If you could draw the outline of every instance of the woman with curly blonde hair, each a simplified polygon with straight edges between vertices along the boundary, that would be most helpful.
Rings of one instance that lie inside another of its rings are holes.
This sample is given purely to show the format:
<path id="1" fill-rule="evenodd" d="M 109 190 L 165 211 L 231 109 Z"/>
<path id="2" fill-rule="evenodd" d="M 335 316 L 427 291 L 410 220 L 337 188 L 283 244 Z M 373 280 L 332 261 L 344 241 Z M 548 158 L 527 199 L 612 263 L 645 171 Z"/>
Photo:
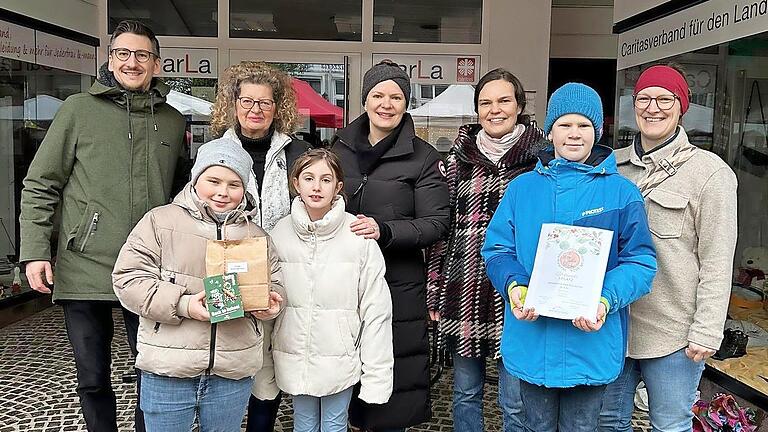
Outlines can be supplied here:
<path id="1" fill-rule="evenodd" d="M 288 169 L 299 156 L 310 148 L 310 144 L 289 135 L 295 131 L 299 120 L 295 94 L 290 76 L 265 62 L 244 61 L 229 67 L 219 85 L 211 122 L 212 131 L 217 136 L 222 134 L 240 143 L 253 159 L 252 173 L 246 190 L 254 199 L 258 224 L 269 232 L 281 218 L 290 213 L 289 175 Z M 281 399 L 279 390 L 275 383 L 274 370 L 269 342 L 264 343 L 264 367 L 257 373 L 249 403 L 247 431 L 251 432 L 272 431 Z M 264 322 L 264 341 L 270 341 L 271 323 Z"/>
<path id="2" fill-rule="evenodd" d="M 278 220 L 290 212 L 287 169 L 299 155 L 310 148 L 309 144 L 291 136 L 300 121 L 291 77 L 282 71 L 264 62 L 244 61 L 228 68 L 219 86 L 211 120 L 213 135 L 229 137 L 240 143 L 253 159 L 253 176 L 246 190 L 254 196 L 259 207 L 260 225 L 267 231 L 271 230 Z"/>

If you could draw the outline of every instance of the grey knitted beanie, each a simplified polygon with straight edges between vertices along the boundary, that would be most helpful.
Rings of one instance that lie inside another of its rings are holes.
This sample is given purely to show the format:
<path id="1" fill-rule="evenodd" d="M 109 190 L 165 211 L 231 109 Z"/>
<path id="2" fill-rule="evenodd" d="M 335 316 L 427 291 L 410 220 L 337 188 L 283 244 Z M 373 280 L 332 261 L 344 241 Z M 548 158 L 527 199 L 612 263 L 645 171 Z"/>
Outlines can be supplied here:
<path id="1" fill-rule="evenodd" d="M 364 105 L 368 95 L 373 88 L 381 82 L 388 80 L 393 80 L 401 89 L 405 97 L 407 107 L 410 101 L 411 91 L 410 78 L 401 68 L 394 64 L 386 62 L 382 62 L 375 65 L 365 73 L 362 85 L 362 103 Z"/>
<path id="2" fill-rule="evenodd" d="M 191 173 L 192 179 L 192 183 L 195 184 L 200 175 L 208 168 L 212 166 L 222 166 L 230 169 L 236 173 L 241 179 L 244 187 L 247 187 L 253 163 L 252 159 L 246 150 L 244 150 L 241 144 L 228 137 L 223 137 L 208 142 L 199 148 L 197 154 Z"/>

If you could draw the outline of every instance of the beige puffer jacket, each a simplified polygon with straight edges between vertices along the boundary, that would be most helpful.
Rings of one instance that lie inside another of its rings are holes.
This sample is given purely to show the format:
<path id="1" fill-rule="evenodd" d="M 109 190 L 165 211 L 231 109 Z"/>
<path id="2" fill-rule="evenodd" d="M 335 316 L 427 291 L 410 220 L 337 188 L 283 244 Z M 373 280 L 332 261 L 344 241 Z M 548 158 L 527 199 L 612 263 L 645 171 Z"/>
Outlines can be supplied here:
<path id="1" fill-rule="evenodd" d="M 275 241 L 283 270 L 286 292 L 284 312 L 276 321 L 272 336 L 274 361 L 277 384 L 285 392 L 295 395 L 323 396 L 337 393 L 359 382 L 361 386 L 359 398 L 369 403 L 381 404 L 388 401 L 393 387 L 392 308 L 390 291 L 384 278 L 385 265 L 383 256 L 376 242 L 353 234 L 348 225 L 357 218 L 345 212 L 344 200 L 339 198 L 324 218 L 314 222 L 310 221 L 302 201 L 297 197 L 292 203 L 291 214 L 280 221 L 271 233 Z"/>
<path id="2" fill-rule="evenodd" d="M 134 228 L 120 252 L 112 275 L 115 293 L 124 307 L 140 316 L 136 365 L 139 369 L 160 375 L 184 378 L 200 376 L 210 367 L 211 373 L 225 378 L 236 379 L 254 376 L 262 365 L 262 323 L 248 314 L 243 318 L 226 321 L 215 325 L 189 318 L 188 309 L 190 298 L 204 289 L 203 280 L 206 274 L 205 259 L 207 240 L 221 238 L 222 227 L 211 215 L 209 208 L 197 197 L 190 183 L 177 195 L 172 204 L 156 208 L 148 212 Z M 248 236 L 248 223 L 251 236 L 267 236 L 263 230 L 240 214 L 233 222 L 228 222 L 225 230 L 227 239 L 241 239 Z M 272 274 L 271 289 L 283 295 L 280 266 L 270 239 L 270 247 Z M 211 352 L 215 352 L 212 368 L 210 362 Z"/>

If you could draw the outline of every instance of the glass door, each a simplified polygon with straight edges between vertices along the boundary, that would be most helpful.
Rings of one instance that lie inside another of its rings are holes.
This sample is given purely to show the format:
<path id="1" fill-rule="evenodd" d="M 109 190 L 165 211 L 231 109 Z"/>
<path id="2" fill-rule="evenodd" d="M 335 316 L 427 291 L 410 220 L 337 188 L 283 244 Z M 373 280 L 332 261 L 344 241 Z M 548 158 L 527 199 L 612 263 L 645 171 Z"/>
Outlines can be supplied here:
<path id="1" fill-rule="evenodd" d="M 350 95 L 352 88 L 359 88 L 359 83 L 354 87 L 352 77 L 360 77 L 360 54 L 345 55 L 318 53 L 281 52 L 238 50 L 230 50 L 230 65 L 245 60 L 262 60 L 274 65 L 292 76 L 294 89 L 296 93 L 298 109 L 303 122 L 296 134 L 315 147 L 327 146 L 330 142 L 337 130 L 345 126 L 359 114 L 360 109 L 351 109 L 355 105 L 348 102 L 355 99 Z"/>

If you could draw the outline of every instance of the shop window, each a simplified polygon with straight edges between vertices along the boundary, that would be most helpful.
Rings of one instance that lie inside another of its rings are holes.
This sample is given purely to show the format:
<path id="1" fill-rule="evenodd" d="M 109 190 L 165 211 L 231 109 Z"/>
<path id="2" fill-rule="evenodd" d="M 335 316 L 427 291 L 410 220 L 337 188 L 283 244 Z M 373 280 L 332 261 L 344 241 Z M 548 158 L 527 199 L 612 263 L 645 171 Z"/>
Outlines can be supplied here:
<path id="1" fill-rule="evenodd" d="M 422 99 L 432 99 L 433 97 L 433 86 L 431 85 L 420 85 L 420 95 Z"/>
<path id="2" fill-rule="evenodd" d="M 327 146 L 335 134 L 336 130 L 344 126 L 344 119 L 345 95 L 343 91 L 347 72 L 344 64 L 322 63 L 271 63 L 294 78 L 293 86 L 296 93 L 298 110 L 304 121 L 303 126 L 297 131 L 297 135 L 315 147 Z M 341 94 L 335 91 L 341 89 Z"/>
<path id="3" fill-rule="evenodd" d="M 217 17 L 218 9 L 217 0 L 186 0 L 182 1 L 166 0 L 108 0 L 109 32 L 111 34 L 119 22 L 125 19 L 138 20 L 151 27 L 157 35 L 172 36 L 196 36 L 213 37 L 217 36 Z"/>
<path id="4" fill-rule="evenodd" d="M 434 96 L 436 97 L 443 93 L 449 86 L 447 85 L 435 85 L 434 88 Z"/>
<path id="5" fill-rule="evenodd" d="M 449 85 L 419 84 L 411 83 L 411 99 L 408 111 L 413 118 L 415 131 L 418 136 L 434 146 L 439 152 L 446 154 L 450 149 L 462 125 L 477 122 L 477 116 L 474 109 L 474 87 L 469 84 L 453 84 Z"/>
<path id="6" fill-rule="evenodd" d="M 362 0 L 339 0 L 332 2 L 322 2 L 314 0 L 264 0 L 256 2 L 251 0 L 230 0 L 230 37 L 237 38 L 320 40 L 361 41 L 362 28 Z"/>
<path id="7" fill-rule="evenodd" d="M 320 94 L 323 94 L 322 84 L 322 80 L 318 78 L 319 79 L 311 78 L 304 78 L 305 81 L 310 84 L 310 85 L 314 91 Z"/>
<path id="8" fill-rule="evenodd" d="M 183 114 L 187 122 L 187 150 L 185 163 L 191 164 L 200 146 L 214 138 L 211 132 L 209 123 L 216 95 L 217 78 L 165 77 L 163 81 L 173 89 L 166 99 L 167 103 Z"/>
<path id="9" fill-rule="evenodd" d="M 30 289 L 22 271 L 20 276 L 21 287 L 13 287 L 13 269 L 19 254 L 19 223 L 21 189 L 30 164 L 46 133 L 52 122 L 54 116 L 65 99 L 69 96 L 82 91 L 83 80 L 80 74 L 5 58 L 0 58 L 0 310 L 6 304 L 6 300 L 27 293 Z"/>
<path id="10" fill-rule="evenodd" d="M 588 6 L 586 7 L 595 6 L 613 6 L 614 0 L 552 0 L 552 7 L 577 7 Z"/>
<path id="11" fill-rule="evenodd" d="M 481 42 L 482 0 L 415 0 L 407 2 L 396 0 L 374 0 L 374 27 L 373 41 L 378 42 L 401 42 L 478 44 Z"/>

